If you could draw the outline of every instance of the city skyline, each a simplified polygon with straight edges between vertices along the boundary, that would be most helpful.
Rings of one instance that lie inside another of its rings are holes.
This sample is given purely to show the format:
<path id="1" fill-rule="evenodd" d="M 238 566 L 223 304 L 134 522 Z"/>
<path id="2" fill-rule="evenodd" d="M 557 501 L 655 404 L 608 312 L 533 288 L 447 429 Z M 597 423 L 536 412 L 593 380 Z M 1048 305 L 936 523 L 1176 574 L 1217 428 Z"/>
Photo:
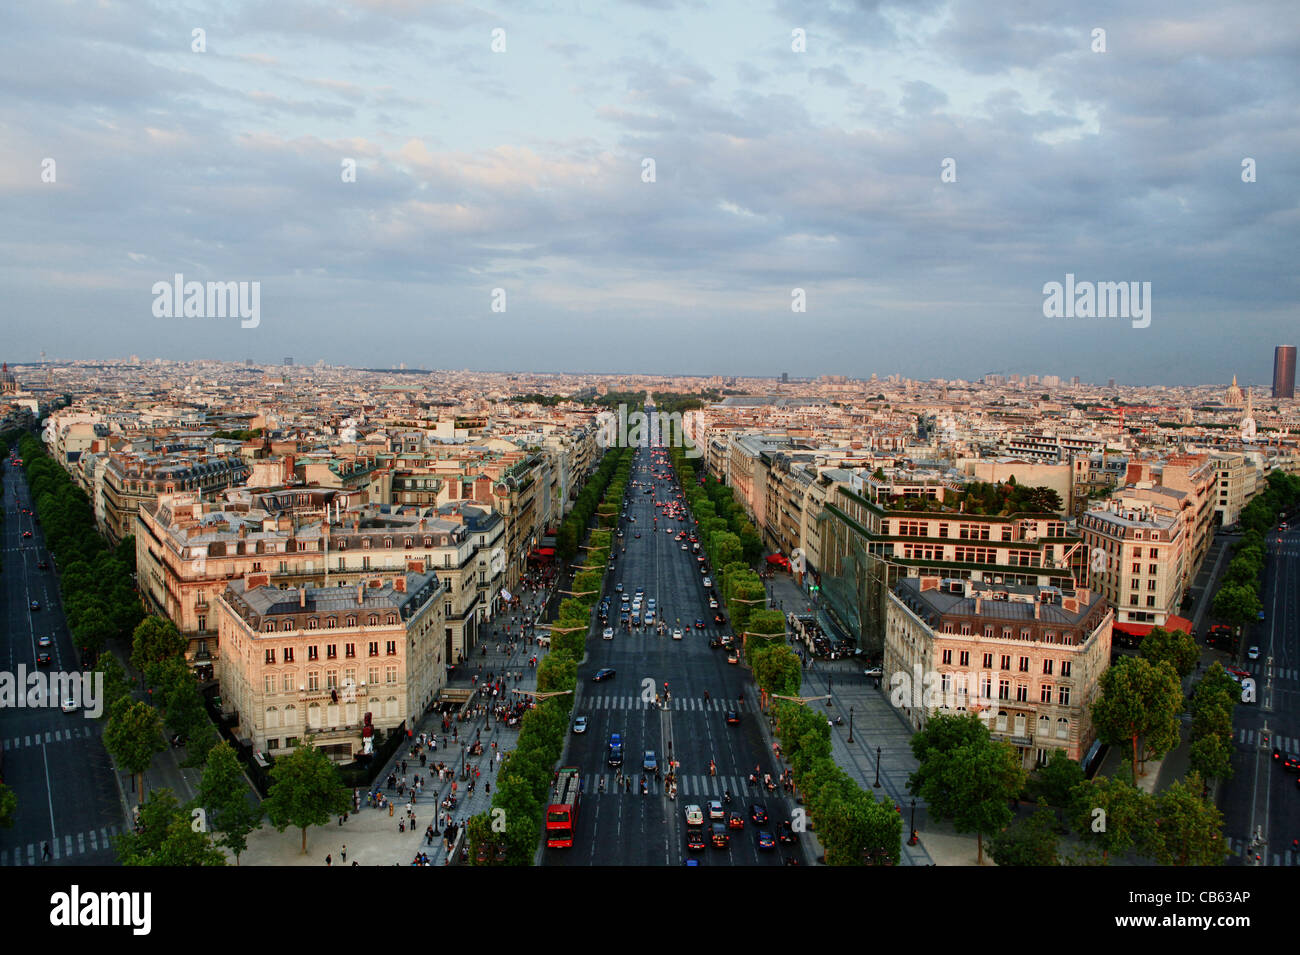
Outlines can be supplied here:
<path id="1" fill-rule="evenodd" d="M 2 279 L 10 338 L 61 359 L 107 359 L 135 352 L 176 360 L 280 357 L 365 367 L 584 368 L 615 374 L 880 375 L 973 380 L 992 372 L 1166 384 L 1267 383 L 1273 344 L 1294 339 L 1294 231 L 1285 227 L 1297 193 L 1294 55 L 1300 28 L 1282 4 L 1262 1 L 1230 13 L 1207 3 L 1156 3 L 1137 15 L 1118 3 L 1070 4 L 1049 14 L 984 9 L 972 3 L 868 4 L 854 11 L 785 1 L 756 11 L 737 5 L 538 5 L 500 15 L 477 8 L 377 2 L 330 10 L 298 1 L 264 12 L 251 5 L 177 11 L 163 5 L 19 7 L 1 44 L 9 86 L 0 167 L 12 224 Z M 1148 328 L 1116 318 L 1045 318 L 1045 285 L 1096 284 L 1150 282 Z M 258 284 L 260 319 L 155 317 L 155 285 L 184 281 Z M 801 288 L 807 311 L 791 311 Z"/>

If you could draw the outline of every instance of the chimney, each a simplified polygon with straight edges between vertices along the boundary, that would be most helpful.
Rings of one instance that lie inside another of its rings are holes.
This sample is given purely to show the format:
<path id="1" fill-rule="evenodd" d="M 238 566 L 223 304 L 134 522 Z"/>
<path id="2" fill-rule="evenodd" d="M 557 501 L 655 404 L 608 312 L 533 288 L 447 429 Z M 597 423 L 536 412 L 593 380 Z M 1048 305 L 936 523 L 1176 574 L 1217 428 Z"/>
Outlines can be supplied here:
<path id="1" fill-rule="evenodd" d="M 981 595 L 977 593 L 975 597 L 974 609 L 974 613 L 977 617 L 981 613 L 982 601 Z"/>
<path id="2" fill-rule="evenodd" d="M 306 587 L 299 587 L 299 604 L 300 608 L 305 608 L 306 602 Z"/>
<path id="3" fill-rule="evenodd" d="M 1034 604 L 1034 620 L 1041 620 L 1041 594 L 1035 597 Z"/>
<path id="4" fill-rule="evenodd" d="M 357 602 L 359 606 L 364 603 L 363 593 L 364 591 L 364 585 L 359 583 L 357 586 Z"/>
<path id="5" fill-rule="evenodd" d="M 245 576 L 245 592 L 251 591 L 260 587 L 269 585 L 270 576 L 265 572 L 260 574 L 251 574 Z"/>
<path id="6" fill-rule="evenodd" d="M 406 578 L 403 576 L 393 578 L 393 588 L 396 593 L 406 593 Z"/>
<path id="7" fill-rule="evenodd" d="M 241 522 L 240 526 L 238 530 L 238 536 L 241 540 L 247 537 L 247 525 Z"/>

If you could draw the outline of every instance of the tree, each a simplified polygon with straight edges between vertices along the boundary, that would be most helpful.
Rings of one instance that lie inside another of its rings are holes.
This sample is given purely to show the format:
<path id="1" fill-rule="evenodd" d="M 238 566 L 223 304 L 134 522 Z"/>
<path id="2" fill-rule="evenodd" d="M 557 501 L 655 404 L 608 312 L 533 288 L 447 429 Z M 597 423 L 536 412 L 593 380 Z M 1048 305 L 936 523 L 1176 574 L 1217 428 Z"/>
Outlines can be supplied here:
<path id="1" fill-rule="evenodd" d="M 233 749 L 227 742 L 221 741 L 210 750 L 198 791 L 199 803 L 206 808 L 209 828 L 216 834 L 215 842 L 232 852 L 238 865 L 240 855 L 247 847 L 247 836 L 259 826 L 263 813 L 261 804 L 250 801 L 250 791 Z"/>
<path id="2" fill-rule="evenodd" d="M 1034 786 L 1044 803 L 1058 809 L 1066 809 L 1071 803 L 1073 790 L 1084 780 L 1084 772 L 1078 762 L 1070 759 L 1062 749 L 1053 749 L 1047 763 L 1039 768 L 1035 775 Z"/>
<path id="3" fill-rule="evenodd" d="M 272 781 L 268 795 L 263 805 L 269 820 L 281 832 L 291 825 L 301 830 L 302 855 L 307 853 L 307 828 L 312 825 L 325 825 L 334 817 L 350 810 L 351 803 L 337 769 L 325 754 L 316 748 L 308 739 L 288 756 L 277 758 L 270 771 Z"/>
<path id="4" fill-rule="evenodd" d="M 1111 854 L 1125 852 L 1139 845 L 1153 825 L 1151 796 L 1133 786 L 1131 780 L 1099 776 L 1092 780 L 1081 783 L 1074 790 L 1072 801 L 1074 831 L 1085 841 L 1096 845 L 1102 850 L 1104 862 Z"/>
<path id="5" fill-rule="evenodd" d="M 1224 584 L 1214 598 L 1212 610 L 1215 615 L 1237 625 L 1244 625 L 1256 619 L 1262 607 L 1256 592 L 1251 586 L 1237 584 Z"/>
<path id="6" fill-rule="evenodd" d="M 1101 739 L 1111 745 L 1130 745 L 1133 777 L 1138 778 L 1139 739 L 1145 739 L 1147 749 L 1140 757 L 1144 761 L 1147 755 L 1162 755 L 1178 743 L 1179 735 L 1178 715 L 1182 706 L 1181 686 L 1172 666 L 1164 662 L 1154 665 L 1142 658 L 1124 657 L 1102 675 L 1101 682 L 1102 695 L 1092 706 L 1092 718 Z"/>
<path id="7" fill-rule="evenodd" d="M 10 787 L 0 783 L 0 828 L 13 828 L 17 811 L 17 797 Z"/>
<path id="8" fill-rule="evenodd" d="M 1229 851 L 1222 834 L 1222 814 L 1213 804 L 1201 798 L 1204 787 L 1201 777 L 1194 770 L 1183 780 L 1178 780 L 1154 798 L 1155 825 L 1150 833 L 1150 854 L 1160 865 L 1201 866 L 1216 866 L 1222 864 Z"/>
<path id="9" fill-rule="evenodd" d="M 139 819 L 140 831 L 126 833 L 118 838 L 115 845 L 118 861 L 125 866 L 154 866 L 171 867 L 222 866 L 226 864 L 224 856 L 213 846 L 207 833 L 195 826 L 190 807 L 180 807 L 173 791 L 164 788 L 152 792 L 148 800 L 141 808 Z"/>
<path id="10" fill-rule="evenodd" d="M 103 737 L 104 746 L 122 768 L 136 776 L 139 799 L 143 803 L 143 773 L 150 765 L 155 754 L 164 750 L 167 745 L 163 735 L 162 722 L 158 711 L 145 702 L 120 698 L 112 709 Z"/>
<path id="11" fill-rule="evenodd" d="M 1169 663 L 1181 679 L 1193 674 L 1201 653 L 1194 640 L 1186 633 L 1181 630 L 1170 631 L 1160 627 L 1154 627 L 1142 640 L 1139 655 L 1153 664 L 1163 661 Z"/>
<path id="12" fill-rule="evenodd" d="M 990 838 L 990 854 L 998 866 L 1054 866 L 1059 864 L 1058 851 L 1058 839 L 1055 828 L 1055 818 L 1050 809 L 1040 808 L 1031 817 L 1013 822 L 1011 826 Z"/>
<path id="13" fill-rule="evenodd" d="M 142 672 L 149 685 L 157 686 L 163 682 L 162 666 L 179 659 L 183 660 L 187 642 L 170 620 L 157 616 L 151 616 L 144 619 L 136 628 L 133 634 L 131 664 Z"/>
<path id="14" fill-rule="evenodd" d="M 1190 748 L 1189 763 L 1192 770 L 1205 780 L 1212 778 L 1223 780 L 1229 780 L 1233 773 L 1231 762 L 1233 748 L 1226 737 L 1217 733 L 1204 735 L 1193 741 Z"/>
<path id="15" fill-rule="evenodd" d="M 97 658 L 93 672 L 103 674 L 103 694 L 101 719 L 105 718 L 112 710 L 114 705 L 119 699 L 130 698 L 132 687 L 125 670 L 114 654 L 105 652 Z"/>
<path id="16" fill-rule="evenodd" d="M 751 660 L 754 670 L 755 680 L 759 687 L 770 693 L 785 695 L 797 695 L 800 689 L 802 678 L 802 666 L 790 647 L 783 645 L 777 645 L 757 654 L 751 654 Z"/>
<path id="17" fill-rule="evenodd" d="M 927 729 L 913 736 L 912 749 L 922 766 L 909 778 L 909 791 L 926 800 L 934 818 L 951 819 L 957 831 L 977 833 L 977 864 L 983 864 L 983 835 L 1002 830 L 1013 818 L 1009 803 L 1024 787 L 1025 775 L 1015 750 L 1009 744 L 991 741 L 986 728 L 975 715 L 934 717 Z"/>

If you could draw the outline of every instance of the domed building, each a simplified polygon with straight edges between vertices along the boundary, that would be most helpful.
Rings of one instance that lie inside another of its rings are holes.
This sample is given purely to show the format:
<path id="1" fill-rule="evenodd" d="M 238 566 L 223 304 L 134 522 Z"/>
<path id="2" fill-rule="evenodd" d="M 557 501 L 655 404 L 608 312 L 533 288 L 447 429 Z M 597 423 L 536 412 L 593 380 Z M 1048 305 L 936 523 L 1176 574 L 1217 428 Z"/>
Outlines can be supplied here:
<path id="1" fill-rule="evenodd" d="M 1244 395 L 1237 383 L 1236 377 L 1234 374 L 1232 384 L 1227 391 L 1223 402 L 1228 406 L 1237 407 L 1244 405 L 1245 401 Z"/>
<path id="2" fill-rule="evenodd" d="M 14 374 L 8 368 L 6 361 L 0 367 L 0 395 L 11 395 L 18 394 L 20 390 Z"/>

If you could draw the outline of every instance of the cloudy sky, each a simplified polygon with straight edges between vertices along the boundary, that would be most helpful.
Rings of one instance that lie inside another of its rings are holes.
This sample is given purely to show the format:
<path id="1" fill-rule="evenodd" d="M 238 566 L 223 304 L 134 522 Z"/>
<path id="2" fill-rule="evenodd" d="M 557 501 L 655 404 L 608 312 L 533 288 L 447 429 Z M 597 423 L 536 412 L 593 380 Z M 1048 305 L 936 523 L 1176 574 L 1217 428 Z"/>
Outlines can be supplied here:
<path id="1" fill-rule="evenodd" d="M 1300 8 L 1294 0 L 1052 0 L 737 0 L 531 0 L 490 5 L 422 0 L 288 0 L 204 3 L 97 0 L 10 0 L 0 32 L 0 320 L 8 360 L 143 357 L 318 361 L 367 366 L 683 373 L 962 377 L 1007 371 L 1148 383 L 1269 382 L 1274 344 L 1300 342 Z M 156 317 L 153 287 L 181 272 L 187 282 L 260 282 L 258 327 L 230 318 Z M 1076 281 L 1152 283 L 1149 327 L 1121 318 L 1045 318 L 1043 285 Z"/>

